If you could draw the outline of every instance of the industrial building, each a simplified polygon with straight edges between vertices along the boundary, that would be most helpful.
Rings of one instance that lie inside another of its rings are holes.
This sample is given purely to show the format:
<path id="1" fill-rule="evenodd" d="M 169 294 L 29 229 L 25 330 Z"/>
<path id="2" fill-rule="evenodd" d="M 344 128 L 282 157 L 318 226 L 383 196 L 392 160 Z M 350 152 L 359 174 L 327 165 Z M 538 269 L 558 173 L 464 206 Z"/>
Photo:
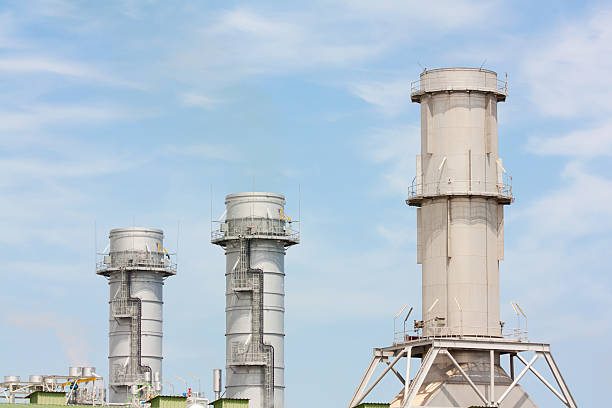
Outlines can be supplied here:
<path id="1" fill-rule="evenodd" d="M 405 327 L 413 309 L 404 307 L 396 317 L 403 317 L 403 328 L 395 330 L 392 344 L 374 348 L 372 357 L 347 408 L 474 407 L 533 408 L 538 406 L 519 384 L 526 374 L 535 376 L 568 408 L 577 406 L 546 343 L 530 341 L 526 329 L 507 327 L 500 317 L 500 285 L 499 262 L 504 259 L 504 208 L 514 202 L 512 180 L 498 154 L 497 104 L 507 99 L 507 83 L 498 79 L 494 71 L 468 68 L 426 69 L 412 86 L 411 99 L 421 107 L 421 152 L 416 159 L 416 174 L 405 202 L 417 211 L 417 264 L 422 265 L 422 317 L 414 322 L 413 330 Z M 68 405 L 82 407 L 94 405 L 159 408 L 285 408 L 284 314 L 285 310 L 285 256 L 288 248 L 300 242 L 299 222 L 286 215 L 284 195 L 266 192 L 245 192 L 226 195 L 224 212 L 211 225 L 211 243 L 222 247 L 225 253 L 225 362 L 225 389 L 222 385 L 222 369 L 213 369 L 213 401 L 201 394 L 169 395 L 163 393 L 163 287 L 166 279 L 178 274 L 174 257 L 165 247 L 163 230 L 137 227 L 111 229 L 107 249 L 101 252 L 95 273 L 108 279 L 109 289 L 108 383 L 91 367 L 69 367 L 67 375 L 31 375 L 27 382 L 16 376 L 4 376 L 0 393 L 13 408 L 18 399 L 46 408 Z M 399 379 L 398 393 L 388 396 L 386 401 L 367 401 L 372 392 L 388 374 Z M 546 362 L 556 384 L 551 384 L 533 365 L 540 358 Z M 518 304 L 512 305 L 518 315 L 524 313 Z"/>
<path id="2" fill-rule="evenodd" d="M 499 263 L 504 257 L 504 207 L 514 201 L 511 180 L 498 154 L 497 104 L 506 100 L 507 82 L 498 80 L 496 73 L 488 70 L 468 68 L 447 68 L 424 71 L 412 87 L 411 99 L 421 106 L 421 154 L 416 157 L 416 175 L 409 190 L 407 204 L 417 208 L 417 263 L 422 265 L 422 319 L 414 321 L 414 331 L 402 330 L 396 333 L 392 345 L 374 349 L 372 359 L 347 407 L 354 408 L 362 404 L 379 382 L 391 371 L 401 381 L 401 392 L 388 398 L 391 407 L 467 407 L 478 406 L 512 408 L 529 408 L 537 406 L 517 383 L 529 372 L 542 381 L 567 407 L 575 408 L 576 404 L 550 352 L 550 344 L 530 342 L 524 330 L 507 328 L 500 318 L 499 279 Z M 558 388 L 549 383 L 532 365 L 541 357 L 547 362 Z M 411 370 L 412 359 L 420 359 L 419 369 L 413 377 Z M 501 358 L 509 359 L 510 374 L 502 368 Z M 380 363 L 385 369 L 372 381 L 373 374 Z M 517 374 L 514 368 L 517 361 L 525 365 Z M 404 369 L 398 371 L 400 359 L 405 362 Z"/>

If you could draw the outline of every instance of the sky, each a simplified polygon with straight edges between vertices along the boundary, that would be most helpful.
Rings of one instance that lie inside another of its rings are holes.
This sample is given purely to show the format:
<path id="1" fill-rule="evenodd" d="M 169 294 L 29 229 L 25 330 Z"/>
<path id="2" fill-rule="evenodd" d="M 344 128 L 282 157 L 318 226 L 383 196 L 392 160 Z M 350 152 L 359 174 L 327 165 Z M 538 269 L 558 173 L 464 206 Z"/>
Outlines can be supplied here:
<path id="1" fill-rule="evenodd" d="M 304 408 L 319 400 L 330 406 L 346 406 L 371 357 L 372 348 L 391 344 L 394 314 L 406 303 L 420 316 L 421 267 L 416 264 L 416 212 L 404 202 L 414 175 L 419 143 L 420 107 L 410 102 L 410 85 L 425 68 L 464 66 L 492 69 L 509 82 L 509 98 L 498 106 L 500 154 L 512 178 L 516 202 L 505 209 L 505 259 L 500 265 L 502 318 L 510 326 L 517 322 L 509 303 L 516 300 L 527 313 L 530 340 L 548 342 L 579 406 L 597 406 L 612 381 L 608 348 L 611 336 L 612 282 L 608 256 L 612 247 L 612 177 L 609 170 L 612 154 L 612 5 L 602 1 L 417 1 L 314 0 L 310 2 L 281 2 L 116 0 L 93 2 L 2 0 L 0 4 L 0 238 L 3 252 L 0 310 L 0 375 L 67 373 L 69 365 L 92 365 L 107 377 L 108 288 L 105 279 L 95 274 L 96 252 L 105 249 L 110 228 L 138 225 L 164 229 L 167 249 L 178 252 L 179 272 L 164 283 L 164 377 L 181 389 L 178 377 L 200 376 L 203 390 L 210 396 L 213 368 L 224 367 L 224 256 L 221 248 L 210 245 L 210 220 L 223 212 L 223 196 L 238 191 L 271 191 L 287 195 L 287 214 L 300 220 L 302 244 L 289 249 L 286 256 L 286 407 Z M 521 382 L 540 407 L 561 406 L 554 396 L 534 378 Z M 371 398 L 387 402 L 402 386 L 392 377 Z"/>

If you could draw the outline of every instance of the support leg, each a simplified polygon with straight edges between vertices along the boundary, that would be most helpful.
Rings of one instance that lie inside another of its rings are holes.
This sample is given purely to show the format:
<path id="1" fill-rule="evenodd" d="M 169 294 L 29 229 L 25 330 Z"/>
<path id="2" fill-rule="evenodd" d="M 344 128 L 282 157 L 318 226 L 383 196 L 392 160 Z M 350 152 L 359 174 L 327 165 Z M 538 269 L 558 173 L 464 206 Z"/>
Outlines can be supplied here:
<path id="1" fill-rule="evenodd" d="M 389 366 L 383 371 L 366 391 L 359 397 L 355 403 L 355 405 L 359 405 L 363 400 L 374 388 L 386 375 L 394 366 L 406 353 L 406 348 L 400 352 Z"/>
<path id="2" fill-rule="evenodd" d="M 373 374 L 376 367 L 382 358 L 379 357 L 373 357 L 354 395 L 350 403 L 349 404 L 348 408 L 352 408 L 354 405 L 358 405 L 355 402 L 360 398 L 371 377 Z"/>
<path id="3" fill-rule="evenodd" d="M 410 384 L 410 372 L 412 353 L 412 346 L 411 346 L 407 348 L 406 363 L 406 378 L 404 390 L 404 400 L 407 398 L 409 390 Z"/>
<path id="4" fill-rule="evenodd" d="M 552 373 L 560 388 L 564 396 L 567 401 L 567 406 L 570 408 L 578 408 L 562 376 L 560 371 L 557 366 L 550 352 L 545 352 L 544 356 L 550 368 Z"/>
<path id="5" fill-rule="evenodd" d="M 409 390 L 408 397 L 404 399 L 401 408 L 405 408 L 410 407 L 412 403 L 431 367 L 440 350 L 439 348 L 432 346 L 426 355 L 422 362 L 421 367 L 419 371 L 412 382 Z"/>

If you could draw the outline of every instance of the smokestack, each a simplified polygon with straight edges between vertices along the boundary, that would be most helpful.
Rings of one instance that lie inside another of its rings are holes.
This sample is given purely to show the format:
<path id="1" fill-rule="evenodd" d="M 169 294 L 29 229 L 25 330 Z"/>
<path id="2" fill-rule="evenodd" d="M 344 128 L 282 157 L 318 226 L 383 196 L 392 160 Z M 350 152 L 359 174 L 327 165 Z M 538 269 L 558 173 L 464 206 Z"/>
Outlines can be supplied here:
<path id="1" fill-rule="evenodd" d="M 160 379 L 162 371 L 163 303 L 162 291 L 165 278 L 176 274 L 176 265 L 170 262 L 170 256 L 163 246 L 163 231 L 157 229 L 133 227 L 110 230 L 110 242 L 110 251 L 97 266 L 97 273 L 108 278 L 110 291 L 109 328 L 109 403 L 123 403 L 133 398 L 138 398 L 138 385 L 144 384 L 151 389 L 141 391 L 143 397 L 153 391 L 161 391 Z M 153 377 L 156 381 L 150 384 Z"/>
<path id="2" fill-rule="evenodd" d="M 382 378 L 389 372 L 400 359 L 406 358 L 406 377 L 402 391 L 392 401 L 391 406 L 404 408 L 418 406 L 444 407 L 449 406 L 474 406 L 532 408 L 537 407 L 517 383 L 539 357 L 544 357 L 560 389 L 552 391 L 570 408 L 576 406 L 546 344 L 528 342 L 526 333 L 519 330 L 505 333 L 500 318 L 499 285 L 499 263 L 504 257 L 504 206 L 514 202 L 511 179 L 498 156 L 497 103 L 506 101 L 507 83 L 498 80 L 495 71 L 471 68 L 446 68 L 424 71 L 413 85 L 411 99 L 421 105 L 421 154 L 417 156 L 415 180 L 409 191 L 408 205 L 417 207 L 417 263 L 422 265 L 422 320 L 415 322 L 416 336 L 409 336 L 405 333 L 389 347 L 376 348 L 370 365 L 349 404 L 349 408 L 359 405 Z M 368 384 L 377 365 L 385 361 L 389 364 L 381 376 L 368 388 Z M 421 366 L 416 376 L 410 381 L 410 363 L 412 358 L 421 358 Z M 513 369 L 515 357 L 528 366 L 515 378 Z M 500 366 L 502 356 L 509 357 L 510 375 Z M 529 362 L 520 353 L 536 352 Z"/>
<path id="3" fill-rule="evenodd" d="M 218 230 L 212 232 L 212 242 L 225 248 L 226 260 L 226 397 L 249 399 L 249 408 L 284 408 L 284 259 L 286 248 L 299 243 L 299 233 L 291 229 L 292 221 L 284 212 L 285 199 L 283 195 L 263 192 L 247 192 L 227 195 L 226 200 L 225 221 L 221 222 Z"/>

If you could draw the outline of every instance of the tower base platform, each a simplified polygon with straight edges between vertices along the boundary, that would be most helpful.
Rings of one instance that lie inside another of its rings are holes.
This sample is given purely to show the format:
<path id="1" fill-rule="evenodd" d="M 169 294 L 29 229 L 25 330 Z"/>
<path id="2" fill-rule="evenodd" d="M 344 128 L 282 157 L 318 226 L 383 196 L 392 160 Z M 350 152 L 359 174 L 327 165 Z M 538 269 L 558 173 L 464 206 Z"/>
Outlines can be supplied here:
<path id="1" fill-rule="evenodd" d="M 534 375 L 568 408 L 578 408 L 551 354 L 549 344 L 528 342 L 498 338 L 447 337 L 449 338 L 415 338 L 383 348 L 375 348 L 372 359 L 347 408 L 353 408 L 363 402 L 368 395 L 387 374 L 393 373 L 403 385 L 398 395 L 391 402 L 391 408 L 430 407 L 442 408 L 461 407 L 537 408 L 537 406 L 517 383 L 528 373 Z M 534 368 L 534 364 L 540 357 L 545 360 L 556 383 L 555 387 Z M 412 358 L 421 358 L 421 364 L 415 376 L 411 379 L 410 368 Z M 500 366 L 500 359 L 503 354 L 509 356 L 510 374 Z M 386 368 L 371 382 L 374 372 L 380 363 Z M 515 372 L 515 360 L 523 363 L 519 373 Z M 400 373 L 398 362 L 405 359 L 405 368 Z"/>

